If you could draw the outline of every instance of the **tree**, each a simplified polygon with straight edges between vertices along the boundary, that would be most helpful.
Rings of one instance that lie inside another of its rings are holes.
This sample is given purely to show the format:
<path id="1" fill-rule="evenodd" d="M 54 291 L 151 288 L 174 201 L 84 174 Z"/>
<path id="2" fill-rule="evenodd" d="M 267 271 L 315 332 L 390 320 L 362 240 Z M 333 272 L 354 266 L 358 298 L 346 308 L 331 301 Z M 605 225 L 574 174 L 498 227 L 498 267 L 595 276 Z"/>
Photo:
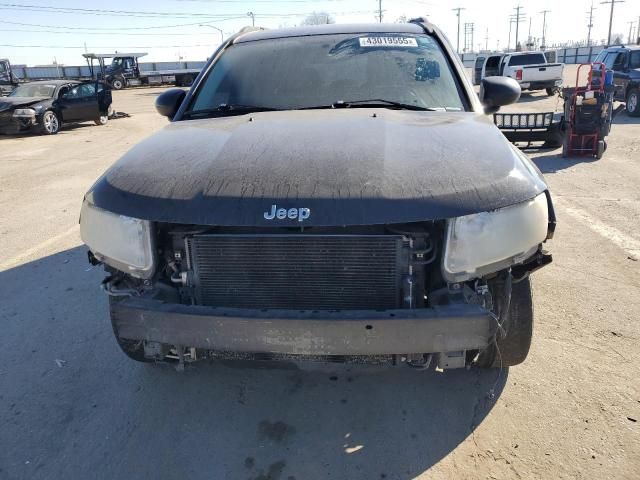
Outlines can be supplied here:
<path id="1" fill-rule="evenodd" d="M 612 33 L 611 37 L 612 41 L 612 45 L 620 45 L 624 43 L 623 38 L 624 38 L 624 34 L 620 33 Z"/>
<path id="2" fill-rule="evenodd" d="M 395 21 L 395 23 L 401 24 L 402 23 L 407 23 L 408 21 L 408 20 L 406 15 L 400 15 Z"/>
<path id="3" fill-rule="evenodd" d="M 331 24 L 335 23 L 335 19 L 332 16 L 325 12 L 314 12 L 309 15 L 303 20 L 302 25 L 314 25 Z"/>

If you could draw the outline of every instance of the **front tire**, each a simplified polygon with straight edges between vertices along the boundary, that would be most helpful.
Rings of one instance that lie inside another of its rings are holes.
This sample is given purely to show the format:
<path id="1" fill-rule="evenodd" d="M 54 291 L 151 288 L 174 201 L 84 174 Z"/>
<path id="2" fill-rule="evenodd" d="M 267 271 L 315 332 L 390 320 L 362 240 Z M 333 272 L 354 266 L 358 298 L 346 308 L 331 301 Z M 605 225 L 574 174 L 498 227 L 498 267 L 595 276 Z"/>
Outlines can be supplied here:
<path id="1" fill-rule="evenodd" d="M 49 110 L 44 113 L 42 119 L 40 129 L 40 133 L 44 135 L 54 135 L 58 133 L 60 129 L 61 123 L 58 117 L 55 112 Z"/>
<path id="2" fill-rule="evenodd" d="M 107 124 L 109 119 L 109 115 L 105 113 L 103 113 L 94 121 L 96 125 L 101 126 L 103 126 Z"/>
<path id="3" fill-rule="evenodd" d="M 626 109 L 628 114 L 633 117 L 637 117 L 640 116 L 640 94 L 638 88 L 633 88 L 628 91 L 626 102 Z"/>
<path id="4" fill-rule="evenodd" d="M 112 80 L 111 85 L 114 90 L 120 90 L 124 88 L 126 84 L 124 78 L 120 77 L 117 77 Z"/>
<path id="5" fill-rule="evenodd" d="M 556 92 L 555 88 L 547 88 L 545 89 L 548 96 L 554 96 Z"/>
<path id="6" fill-rule="evenodd" d="M 533 330 L 533 299 L 530 281 L 528 277 L 519 282 L 512 284 L 511 299 L 508 313 L 503 320 L 502 326 L 505 333 L 497 332 L 495 342 L 480 354 L 478 361 L 479 366 L 485 368 L 501 368 L 518 365 L 526 359 L 531 345 Z"/>

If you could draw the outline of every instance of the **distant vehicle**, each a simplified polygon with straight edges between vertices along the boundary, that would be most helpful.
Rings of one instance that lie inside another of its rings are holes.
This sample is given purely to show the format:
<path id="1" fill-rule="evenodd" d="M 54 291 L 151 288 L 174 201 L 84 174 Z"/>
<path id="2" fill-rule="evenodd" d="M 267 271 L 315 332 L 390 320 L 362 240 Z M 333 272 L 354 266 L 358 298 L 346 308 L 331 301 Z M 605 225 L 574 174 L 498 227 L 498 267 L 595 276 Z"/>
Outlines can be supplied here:
<path id="1" fill-rule="evenodd" d="M 99 80 L 104 81 L 110 85 L 112 89 L 119 90 L 128 86 L 174 84 L 178 86 L 190 86 L 206 63 L 203 61 L 157 62 L 139 63 L 137 59 L 148 54 L 140 51 L 140 53 L 125 53 L 103 54 L 87 53 L 82 55 L 87 61 L 87 66 L 69 66 L 57 65 L 45 67 L 12 67 L 8 59 L 0 59 L 0 96 L 8 94 L 14 88 L 21 83 L 44 80 Z M 112 59 L 110 64 L 106 64 L 108 59 Z"/>
<path id="2" fill-rule="evenodd" d="M 190 361 L 207 358 L 312 359 L 404 363 L 416 368 L 507 367 L 524 361 L 532 339 L 533 303 L 528 275 L 552 261 L 543 244 L 554 235 L 555 217 L 547 184 L 530 159 L 509 143 L 486 115 L 518 100 L 521 88 L 513 78 L 485 77 L 480 100 L 473 89 L 458 55 L 438 28 L 421 19 L 402 24 L 328 25 L 277 30 L 244 31 L 221 45 L 189 92 L 174 87 L 156 98 L 156 109 L 172 123 L 132 149 L 96 182 L 84 197 L 80 221 L 81 237 L 90 250 L 89 262 L 103 264 L 108 274 L 101 286 L 110 297 L 110 315 L 116 339 L 125 354 L 136 361 Z"/>
<path id="3" fill-rule="evenodd" d="M 190 86 L 206 62 L 177 62 L 173 64 L 173 68 L 164 68 L 159 64 L 139 64 L 138 59 L 148 53 L 133 53 L 99 54 L 82 54 L 88 60 L 96 59 L 101 66 L 105 81 L 111 85 L 113 89 L 119 90 L 128 86 L 155 85 L 170 83 L 180 86 Z M 111 65 L 105 66 L 105 59 L 112 59 Z M 196 64 L 190 67 L 189 63 Z"/>
<path id="4" fill-rule="evenodd" d="M 36 131 L 42 134 L 49 135 L 57 134 L 63 123 L 71 123 L 93 121 L 98 125 L 105 125 L 108 121 L 112 99 L 110 87 L 104 83 L 95 81 L 83 82 L 63 80 L 49 80 L 23 84 L 14 89 L 10 95 L 0 99 L 0 133 L 17 133 L 29 131 Z"/>
<path id="5" fill-rule="evenodd" d="M 549 96 L 554 95 L 561 88 L 564 63 L 548 63 L 545 54 L 541 52 L 518 52 L 505 54 L 483 55 L 477 57 L 474 67 L 474 84 L 478 86 L 483 78 L 491 76 L 503 76 L 513 78 L 519 83 L 522 90 L 545 90 Z"/>
<path id="6" fill-rule="evenodd" d="M 596 58 L 596 62 L 600 62 L 604 63 L 607 70 L 613 70 L 614 83 L 617 87 L 613 98 L 618 101 L 625 102 L 627 111 L 630 116 L 640 116 L 640 46 L 615 46 L 604 49 Z"/>

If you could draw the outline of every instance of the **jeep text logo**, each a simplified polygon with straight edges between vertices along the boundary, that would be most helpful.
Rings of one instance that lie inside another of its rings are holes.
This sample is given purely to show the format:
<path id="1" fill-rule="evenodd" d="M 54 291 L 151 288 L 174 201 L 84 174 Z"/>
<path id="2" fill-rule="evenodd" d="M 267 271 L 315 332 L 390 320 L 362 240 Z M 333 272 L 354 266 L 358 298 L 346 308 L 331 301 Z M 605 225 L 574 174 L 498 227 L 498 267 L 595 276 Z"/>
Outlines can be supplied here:
<path id="1" fill-rule="evenodd" d="M 273 204 L 270 211 L 264 212 L 264 218 L 267 220 L 272 220 L 275 218 L 282 220 L 283 219 L 295 219 L 297 218 L 300 223 L 309 217 L 311 212 L 309 208 L 292 208 L 288 209 L 282 208 L 277 208 L 277 205 Z"/>

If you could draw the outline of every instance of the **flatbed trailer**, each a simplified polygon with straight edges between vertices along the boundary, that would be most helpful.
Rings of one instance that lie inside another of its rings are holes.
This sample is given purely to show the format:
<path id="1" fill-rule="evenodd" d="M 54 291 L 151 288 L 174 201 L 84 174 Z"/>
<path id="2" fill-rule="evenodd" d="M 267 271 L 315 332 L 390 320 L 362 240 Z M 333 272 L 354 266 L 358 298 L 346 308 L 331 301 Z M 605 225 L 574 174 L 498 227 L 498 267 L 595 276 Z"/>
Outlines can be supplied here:
<path id="1" fill-rule="evenodd" d="M 173 84 L 180 86 L 190 86 L 206 63 L 205 61 L 151 62 L 138 62 L 138 58 L 148 55 L 142 51 L 138 53 L 125 53 L 103 54 L 88 53 L 82 54 L 88 64 L 77 66 L 66 66 L 58 65 L 39 67 L 32 67 L 11 65 L 8 59 L 0 59 L 0 95 L 10 93 L 18 84 L 32 81 L 64 79 L 85 81 L 92 79 L 99 79 L 107 81 L 114 89 L 121 89 L 131 86 Z M 111 62 L 107 64 L 109 58 Z"/>

